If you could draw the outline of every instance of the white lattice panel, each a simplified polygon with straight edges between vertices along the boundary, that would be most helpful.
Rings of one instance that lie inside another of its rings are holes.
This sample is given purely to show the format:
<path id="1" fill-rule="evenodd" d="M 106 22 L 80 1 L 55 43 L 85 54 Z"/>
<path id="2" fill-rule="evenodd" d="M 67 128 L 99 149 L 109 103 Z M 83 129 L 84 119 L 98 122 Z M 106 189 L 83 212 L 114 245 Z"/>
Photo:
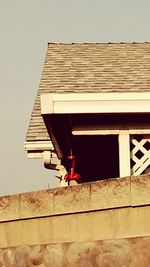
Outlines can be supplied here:
<path id="1" fill-rule="evenodd" d="M 131 146 L 133 146 L 133 148 L 131 150 L 131 157 L 132 165 L 133 165 L 131 170 L 131 174 L 135 175 L 139 175 L 141 174 L 149 168 L 150 164 L 150 138 L 144 138 L 140 140 L 138 136 L 136 138 L 134 135 L 134 138 L 131 138 Z"/>

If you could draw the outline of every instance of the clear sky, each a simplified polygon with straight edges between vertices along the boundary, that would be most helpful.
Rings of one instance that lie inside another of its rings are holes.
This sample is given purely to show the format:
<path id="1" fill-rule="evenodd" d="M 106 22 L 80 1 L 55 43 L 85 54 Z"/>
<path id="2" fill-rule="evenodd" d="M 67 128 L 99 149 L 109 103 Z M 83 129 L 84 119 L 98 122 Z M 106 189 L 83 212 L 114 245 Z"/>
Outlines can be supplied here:
<path id="1" fill-rule="evenodd" d="M 56 180 L 49 170 L 44 169 L 42 161 L 38 160 L 28 160 L 23 148 L 23 145 L 35 97 L 40 79 L 46 52 L 48 42 L 134 42 L 132 41 L 141 42 L 150 41 L 150 0 L 0 0 L 0 195 L 10 194 L 47 188 L 56 185 Z"/>

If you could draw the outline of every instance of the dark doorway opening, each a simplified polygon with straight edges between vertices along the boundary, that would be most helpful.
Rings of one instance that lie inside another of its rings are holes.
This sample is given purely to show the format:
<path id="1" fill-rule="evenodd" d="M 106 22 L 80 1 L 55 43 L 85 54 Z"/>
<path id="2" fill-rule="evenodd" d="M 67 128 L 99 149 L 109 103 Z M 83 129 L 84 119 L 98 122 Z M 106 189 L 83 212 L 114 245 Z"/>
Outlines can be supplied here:
<path id="1" fill-rule="evenodd" d="M 118 135 L 88 135 L 84 136 L 74 136 L 73 139 L 73 153 L 77 156 L 76 172 L 80 173 L 82 180 L 81 182 L 87 182 L 106 179 L 111 178 L 119 177 L 119 156 L 118 139 Z"/>

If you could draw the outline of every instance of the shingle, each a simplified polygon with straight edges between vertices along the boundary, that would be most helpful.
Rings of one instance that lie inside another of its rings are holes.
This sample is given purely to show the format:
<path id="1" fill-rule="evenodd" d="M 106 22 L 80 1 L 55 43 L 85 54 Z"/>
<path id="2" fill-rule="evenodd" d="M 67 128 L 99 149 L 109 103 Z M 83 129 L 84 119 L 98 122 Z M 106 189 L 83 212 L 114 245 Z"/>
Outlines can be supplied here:
<path id="1" fill-rule="evenodd" d="M 35 102 L 26 138 L 26 141 L 37 140 L 50 140 L 40 113 L 40 94 L 43 93 L 78 93 L 109 92 L 126 92 L 130 91 L 135 92 L 146 91 L 150 91 L 150 43 L 121 43 L 113 44 L 109 43 L 93 44 L 54 44 L 50 43 L 47 50 L 45 62 L 37 96 Z"/>

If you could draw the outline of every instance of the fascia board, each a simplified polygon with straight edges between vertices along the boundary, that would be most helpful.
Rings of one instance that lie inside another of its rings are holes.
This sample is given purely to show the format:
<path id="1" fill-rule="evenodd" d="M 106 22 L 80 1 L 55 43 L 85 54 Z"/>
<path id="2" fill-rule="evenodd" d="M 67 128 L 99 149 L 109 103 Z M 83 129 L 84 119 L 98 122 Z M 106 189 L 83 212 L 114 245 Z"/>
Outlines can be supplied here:
<path id="1" fill-rule="evenodd" d="M 139 113 L 143 113 L 150 112 L 150 92 L 137 92 L 131 93 L 128 92 L 124 93 L 78 93 L 80 94 L 74 93 L 50 94 L 41 94 L 41 115 L 48 114 L 68 114 L 91 113 L 135 113 L 133 112 Z"/>
<path id="2" fill-rule="evenodd" d="M 33 151 L 38 150 L 38 151 L 42 150 L 40 151 L 49 150 L 53 150 L 53 146 L 51 141 L 37 141 L 33 142 L 30 141 L 26 142 L 24 144 L 24 149 L 27 151 Z"/>

